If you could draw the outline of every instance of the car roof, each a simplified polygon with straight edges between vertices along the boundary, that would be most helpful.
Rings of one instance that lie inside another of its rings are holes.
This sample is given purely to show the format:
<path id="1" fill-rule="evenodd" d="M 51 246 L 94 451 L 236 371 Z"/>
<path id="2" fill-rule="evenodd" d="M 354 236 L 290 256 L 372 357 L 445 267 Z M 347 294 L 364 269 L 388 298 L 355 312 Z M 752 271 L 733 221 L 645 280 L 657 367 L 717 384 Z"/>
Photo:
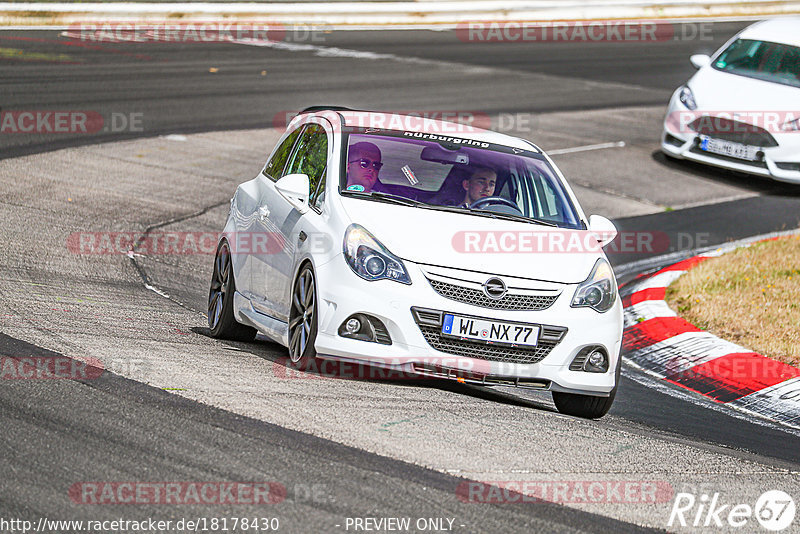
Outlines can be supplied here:
<path id="1" fill-rule="evenodd" d="M 330 107 L 317 106 L 307 109 L 300 113 L 311 112 L 317 114 L 324 115 L 333 111 L 340 115 L 345 126 L 358 126 L 379 128 L 388 130 L 407 131 L 426 133 L 503 145 L 513 148 L 543 152 L 539 147 L 523 139 L 477 127 L 467 127 L 463 124 L 431 118 L 438 113 L 432 112 L 428 115 L 422 111 L 417 115 L 410 115 L 394 113 L 356 110 L 332 106 Z M 455 111 L 443 114 L 456 115 Z"/>
<path id="2" fill-rule="evenodd" d="M 782 17 L 770 19 L 756 23 L 745 29 L 739 36 L 740 38 L 781 43 L 800 47 L 800 17 L 796 16 Z"/>

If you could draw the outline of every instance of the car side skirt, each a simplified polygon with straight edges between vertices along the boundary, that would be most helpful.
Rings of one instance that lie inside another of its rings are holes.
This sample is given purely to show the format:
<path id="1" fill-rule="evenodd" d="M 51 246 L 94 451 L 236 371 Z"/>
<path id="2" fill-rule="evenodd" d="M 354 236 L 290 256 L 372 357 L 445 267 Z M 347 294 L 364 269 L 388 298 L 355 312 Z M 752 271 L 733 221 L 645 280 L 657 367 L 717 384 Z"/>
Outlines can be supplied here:
<path id="1" fill-rule="evenodd" d="M 250 300 L 237 291 L 234 294 L 234 317 L 239 322 L 253 327 L 270 339 L 285 346 L 288 346 L 288 323 L 281 321 L 270 316 L 259 312 L 254 309 Z"/>

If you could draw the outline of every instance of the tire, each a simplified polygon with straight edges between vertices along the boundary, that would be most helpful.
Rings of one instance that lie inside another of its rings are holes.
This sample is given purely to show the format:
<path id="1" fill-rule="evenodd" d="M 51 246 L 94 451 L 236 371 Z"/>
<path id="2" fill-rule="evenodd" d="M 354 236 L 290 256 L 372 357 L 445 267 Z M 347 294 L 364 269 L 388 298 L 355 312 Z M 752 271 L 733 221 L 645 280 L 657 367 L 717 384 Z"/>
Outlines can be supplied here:
<path id="1" fill-rule="evenodd" d="M 208 322 L 212 337 L 222 339 L 242 341 L 253 341 L 258 331 L 250 326 L 239 324 L 235 319 L 233 313 L 233 299 L 236 288 L 230 251 L 227 241 L 223 240 L 218 246 L 215 258 L 208 302 Z"/>
<path id="2" fill-rule="evenodd" d="M 590 419 L 595 419 L 603 417 L 609 410 L 613 403 L 616 392 L 616 386 L 608 397 L 602 397 L 587 395 L 558 392 L 553 392 L 553 400 L 559 412 L 565 414 Z"/>
<path id="3" fill-rule="evenodd" d="M 304 369 L 310 366 L 316 358 L 316 351 L 314 346 L 317 334 L 317 305 L 316 288 L 314 272 L 310 265 L 306 264 L 300 271 L 294 283 L 291 300 L 291 307 L 289 325 L 289 351 L 290 361 L 293 366 Z"/>
<path id="4" fill-rule="evenodd" d="M 617 368 L 615 374 L 615 385 L 608 397 L 604 397 L 560 392 L 552 392 L 553 400 L 559 412 L 568 415 L 589 419 L 598 419 L 607 414 L 613 404 L 619 385 L 621 370 L 621 356 L 618 360 Z"/>

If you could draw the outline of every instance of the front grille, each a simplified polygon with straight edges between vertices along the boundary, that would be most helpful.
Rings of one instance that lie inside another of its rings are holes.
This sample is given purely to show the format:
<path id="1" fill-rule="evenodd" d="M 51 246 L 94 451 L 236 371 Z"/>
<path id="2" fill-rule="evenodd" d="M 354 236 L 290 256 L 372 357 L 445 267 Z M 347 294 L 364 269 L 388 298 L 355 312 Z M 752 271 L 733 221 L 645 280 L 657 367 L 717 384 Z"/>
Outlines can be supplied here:
<path id="1" fill-rule="evenodd" d="M 537 347 L 512 347 L 441 336 L 441 325 L 444 312 L 417 308 L 412 308 L 412 314 L 425 339 L 432 348 L 445 353 L 491 361 L 522 364 L 528 364 L 537 363 L 544 359 L 563 338 L 568 330 L 564 327 L 541 325 L 538 343 Z"/>
<path id="2" fill-rule="evenodd" d="M 484 294 L 481 289 L 467 287 L 432 279 L 427 279 L 436 292 L 446 298 L 460 302 L 490 309 L 537 311 L 549 308 L 557 299 L 559 295 L 533 295 L 506 293 L 501 299 L 493 299 Z"/>
<path id="3" fill-rule="evenodd" d="M 757 126 L 721 117 L 701 116 L 693 121 L 689 126 L 692 130 L 700 134 L 722 140 L 748 145 L 760 147 L 776 147 L 778 144 L 774 137 L 766 130 Z"/>

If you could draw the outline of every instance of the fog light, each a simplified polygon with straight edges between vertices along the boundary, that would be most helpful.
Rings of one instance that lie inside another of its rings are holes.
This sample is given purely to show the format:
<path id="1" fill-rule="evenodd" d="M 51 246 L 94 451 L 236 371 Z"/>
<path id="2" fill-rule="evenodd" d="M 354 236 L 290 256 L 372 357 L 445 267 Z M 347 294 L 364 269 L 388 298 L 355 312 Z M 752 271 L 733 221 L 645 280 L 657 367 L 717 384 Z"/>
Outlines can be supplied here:
<path id="1" fill-rule="evenodd" d="M 595 367 L 602 367 L 607 364 L 605 354 L 598 351 L 593 351 L 589 356 L 587 361 L 591 365 Z"/>
<path id="2" fill-rule="evenodd" d="M 373 316 L 361 313 L 356 313 L 347 318 L 338 328 L 338 334 L 343 337 L 362 341 L 373 342 L 386 345 L 392 345 L 391 338 L 385 325 L 377 318 Z"/>
<path id="3" fill-rule="evenodd" d="M 587 358 L 583 369 L 587 372 L 596 373 L 604 373 L 608 371 L 609 365 L 608 357 L 605 351 L 597 348 L 591 352 Z"/>
<path id="4" fill-rule="evenodd" d="M 361 323 L 358 319 L 354 318 L 350 318 L 346 323 L 346 331 L 350 334 L 354 334 L 361 329 Z"/>
<path id="5" fill-rule="evenodd" d="M 604 373 L 608 371 L 610 363 L 607 351 L 602 346 L 596 345 L 591 345 L 583 348 L 578 352 L 570 364 L 569 370 L 574 371 L 580 371 L 592 373 Z"/>

